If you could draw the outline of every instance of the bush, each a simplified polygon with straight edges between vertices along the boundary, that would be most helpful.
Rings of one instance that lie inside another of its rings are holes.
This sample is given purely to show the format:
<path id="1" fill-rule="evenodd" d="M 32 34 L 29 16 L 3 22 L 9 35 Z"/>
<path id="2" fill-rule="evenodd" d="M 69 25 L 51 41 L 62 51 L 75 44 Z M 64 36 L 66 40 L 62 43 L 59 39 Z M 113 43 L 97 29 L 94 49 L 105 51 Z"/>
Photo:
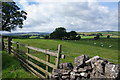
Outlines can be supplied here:
<path id="1" fill-rule="evenodd" d="M 76 37 L 76 40 L 80 40 L 81 38 L 80 34 L 79 36 Z"/>
<path id="2" fill-rule="evenodd" d="M 100 39 L 100 35 L 97 34 L 96 37 L 94 37 L 95 40 Z"/>
<path id="3" fill-rule="evenodd" d="M 48 39 L 49 39 L 49 36 L 46 36 L 43 38 Z"/>
<path id="4" fill-rule="evenodd" d="M 110 35 L 107 35 L 107 38 L 110 38 Z"/>

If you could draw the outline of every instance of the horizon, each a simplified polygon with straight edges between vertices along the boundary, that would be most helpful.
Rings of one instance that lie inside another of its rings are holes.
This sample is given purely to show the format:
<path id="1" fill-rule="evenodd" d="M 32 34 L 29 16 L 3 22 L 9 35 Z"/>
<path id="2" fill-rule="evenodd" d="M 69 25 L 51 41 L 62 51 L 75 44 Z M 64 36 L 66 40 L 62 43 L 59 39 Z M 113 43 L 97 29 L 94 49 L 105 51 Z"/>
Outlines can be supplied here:
<path id="1" fill-rule="evenodd" d="M 34 32 L 36 31 L 30 32 L 12 32 L 4 31 L 0 31 L 1 34 L 7 34 L 11 33 L 9 34 L 14 33 L 36 33 Z M 120 32 L 119 30 L 114 31 L 116 30 L 105 30 L 103 31 L 90 31 L 87 33 L 92 32 L 107 32 L 111 31 L 116 32 Z M 37 33 L 49 33 L 49 34 L 53 32 L 36 32 Z M 86 33 L 88 32 L 83 31 Z M 69 31 L 68 31 L 66 32 L 71 32 Z M 76 32 L 77 32 L 77 31 L 76 30 Z"/>

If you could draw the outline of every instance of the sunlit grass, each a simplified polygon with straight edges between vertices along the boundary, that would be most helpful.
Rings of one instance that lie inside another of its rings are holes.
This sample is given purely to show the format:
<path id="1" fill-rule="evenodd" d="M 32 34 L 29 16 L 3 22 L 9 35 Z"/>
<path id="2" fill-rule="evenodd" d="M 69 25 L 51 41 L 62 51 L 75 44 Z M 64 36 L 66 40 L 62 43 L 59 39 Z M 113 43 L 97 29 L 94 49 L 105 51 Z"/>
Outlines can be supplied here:
<path id="1" fill-rule="evenodd" d="M 71 41 L 67 40 L 53 40 L 37 39 L 16 39 L 13 41 L 17 41 L 25 44 L 29 44 L 31 46 L 44 49 L 48 49 L 52 50 L 57 51 L 57 48 L 58 44 L 62 44 L 62 54 L 65 54 L 66 55 L 66 59 L 62 59 L 61 62 L 70 62 L 74 63 L 74 58 L 83 54 L 89 55 L 90 57 L 97 56 L 98 56 L 109 59 L 118 60 L 118 39 L 108 39 L 92 40 L 80 40 L 76 41 L 76 40 Z M 40 55 L 38 54 L 32 54 L 38 56 Z M 116 63 L 118 62 L 110 61 Z"/>

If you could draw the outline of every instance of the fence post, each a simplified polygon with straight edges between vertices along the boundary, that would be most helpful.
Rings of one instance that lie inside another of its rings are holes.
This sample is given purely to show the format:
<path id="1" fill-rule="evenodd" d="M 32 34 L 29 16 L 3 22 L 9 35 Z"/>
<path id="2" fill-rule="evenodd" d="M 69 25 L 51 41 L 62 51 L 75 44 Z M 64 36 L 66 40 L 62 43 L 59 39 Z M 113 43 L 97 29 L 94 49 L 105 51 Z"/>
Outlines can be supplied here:
<path id="1" fill-rule="evenodd" d="M 27 49 L 27 53 L 30 53 L 30 49 L 28 47 Z M 29 56 L 27 56 L 27 60 L 29 60 Z M 29 65 L 29 63 L 27 62 L 28 67 Z M 28 44 L 27 46 L 29 46 Z"/>
<path id="2" fill-rule="evenodd" d="M 58 52 L 56 60 L 56 68 L 58 69 L 59 68 L 60 58 L 60 54 L 62 49 L 62 45 L 60 43 L 58 46 Z"/>
<path id="3" fill-rule="evenodd" d="M 8 52 L 10 55 L 11 51 L 11 46 L 12 42 L 11 44 L 12 38 L 10 37 L 8 37 Z"/>
<path id="4" fill-rule="evenodd" d="M 30 51 L 29 47 L 28 49 L 27 47 L 27 53 L 31 52 Z M 27 56 L 28 61 L 29 60 L 29 56 Z M 28 44 L 28 46 L 29 46 L 29 45 Z"/>
<path id="5" fill-rule="evenodd" d="M 50 55 L 48 54 L 46 54 L 46 61 L 49 62 L 50 62 Z M 49 66 L 46 65 L 46 71 L 50 72 L 49 71 Z M 47 74 L 46 76 L 47 80 L 49 77 Z M 46 53 L 48 50 L 47 48 Z"/>
<path id="6" fill-rule="evenodd" d="M 16 50 L 19 55 L 19 42 L 15 43 L 17 44 Z"/>
<path id="7" fill-rule="evenodd" d="M 30 49 L 28 47 L 27 49 L 27 53 L 29 53 Z"/>
<path id="8" fill-rule="evenodd" d="M 6 49 L 5 48 L 4 41 L 3 35 L 2 38 L 2 42 L 1 40 L 2 44 L 2 50 Z"/>

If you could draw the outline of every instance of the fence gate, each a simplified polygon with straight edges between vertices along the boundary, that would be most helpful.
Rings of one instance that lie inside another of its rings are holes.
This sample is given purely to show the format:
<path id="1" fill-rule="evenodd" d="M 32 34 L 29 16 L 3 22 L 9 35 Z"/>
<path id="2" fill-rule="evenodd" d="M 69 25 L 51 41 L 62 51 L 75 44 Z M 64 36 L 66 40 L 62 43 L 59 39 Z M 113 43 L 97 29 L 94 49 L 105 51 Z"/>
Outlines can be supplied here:
<path id="1" fill-rule="evenodd" d="M 58 69 L 59 67 L 60 59 L 63 58 L 64 60 L 65 56 L 66 55 L 61 54 L 62 49 L 62 45 L 59 44 L 58 47 L 58 51 L 56 52 L 49 51 L 47 48 L 47 50 L 34 47 L 28 45 L 22 44 L 21 43 L 12 41 L 12 38 L 8 37 L 6 38 L 4 38 L 2 39 L 3 43 L 3 48 L 4 46 L 3 50 L 4 48 L 9 54 L 13 53 L 16 57 L 29 72 L 30 70 L 30 72 L 38 77 L 45 79 L 46 78 L 50 78 L 52 74 L 52 69 Z M 38 52 L 36 53 L 38 54 L 42 54 L 46 55 L 45 58 L 45 60 L 33 55 L 33 53 L 29 51 L 32 51 L 30 50 Z M 54 65 L 51 61 L 51 56 L 53 60 L 54 57 L 55 59 L 55 63 Z M 43 64 L 45 65 L 44 67 L 41 65 L 39 64 Z M 22 49 L 23 48 L 25 49 Z"/>

